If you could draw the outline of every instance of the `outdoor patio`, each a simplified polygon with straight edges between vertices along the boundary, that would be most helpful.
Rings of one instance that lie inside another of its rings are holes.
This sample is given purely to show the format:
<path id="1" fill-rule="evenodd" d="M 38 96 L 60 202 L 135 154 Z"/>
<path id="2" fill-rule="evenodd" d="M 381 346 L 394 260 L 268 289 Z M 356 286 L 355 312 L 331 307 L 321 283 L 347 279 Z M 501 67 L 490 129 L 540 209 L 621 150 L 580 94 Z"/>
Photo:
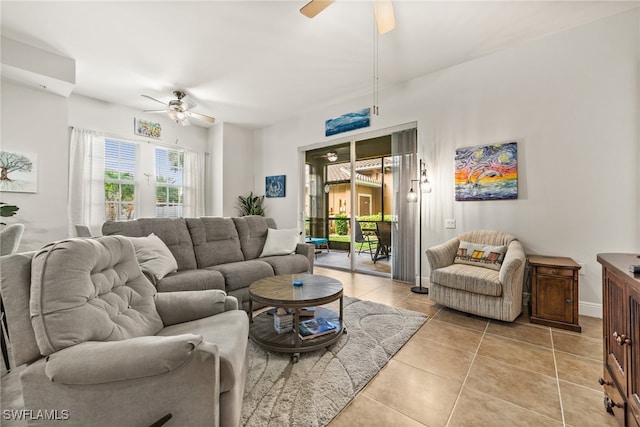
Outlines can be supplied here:
<path id="1" fill-rule="evenodd" d="M 351 261 L 347 251 L 332 249 L 329 252 L 325 249 L 316 255 L 315 265 L 332 268 L 346 269 L 350 269 L 351 265 Z M 390 260 L 387 258 L 379 259 L 374 263 L 369 253 L 362 252 L 358 255 L 357 250 L 355 254 L 356 260 L 356 266 L 357 270 L 390 276 L 391 270 Z"/>

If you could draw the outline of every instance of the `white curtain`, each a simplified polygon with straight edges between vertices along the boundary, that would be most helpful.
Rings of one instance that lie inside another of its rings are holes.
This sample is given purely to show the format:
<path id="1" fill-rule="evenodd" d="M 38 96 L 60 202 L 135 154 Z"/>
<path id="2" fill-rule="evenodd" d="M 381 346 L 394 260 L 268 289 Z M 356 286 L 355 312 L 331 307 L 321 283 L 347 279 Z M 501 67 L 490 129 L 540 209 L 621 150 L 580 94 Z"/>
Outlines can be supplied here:
<path id="1" fill-rule="evenodd" d="M 183 193 L 184 197 L 183 210 L 183 217 L 197 217 L 205 215 L 205 194 L 204 190 L 205 184 L 205 163 L 204 154 L 188 150 L 184 150 L 184 182 Z"/>
<path id="2" fill-rule="evenodd" d="M 69 160 L 69 185 L 68 208 L 68 236 L 75 236 L 75 224 L 83 224 L 89 227 L 92 235 L 101 235 L 101 227 L 105 219 L 104 181 L 105 159 L 105 144 L 103 136 L 94 131 L 75 128 L 72 128 L 70 133 Z"/>
<path id="3" fill-rule="evenodd" d="M 392 213 L 395 219 L 392 229 L 392 255 L 391 259 L 392 269 L 392 278 L 401 281 L 415 283 L 416 277 L 415 240 L 417 235 L 416 226 L 416 220 L 418 213 L 416 204 L 407 202 L 407 195 L 412 186 L 415 191 L 420 191 L 416 182 L 410 182 L 416 177 L 417 147 L 417 131 L 416 128 L 392 133 L 392 147 L 393 165 L 392 170 L 394 195 Z"/>

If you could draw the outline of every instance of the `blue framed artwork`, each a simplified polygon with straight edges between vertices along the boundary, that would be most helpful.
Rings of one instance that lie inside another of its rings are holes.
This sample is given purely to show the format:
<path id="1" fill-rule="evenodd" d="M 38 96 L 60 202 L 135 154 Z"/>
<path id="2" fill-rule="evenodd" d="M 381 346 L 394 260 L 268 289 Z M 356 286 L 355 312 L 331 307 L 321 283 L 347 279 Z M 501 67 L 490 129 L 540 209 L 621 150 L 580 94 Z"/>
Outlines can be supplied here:
<path id="1" fill-rule="evenodd" d="M 342 115 L 336 118 L 330 119 L 325 121 L 325 136 L 329 136 L 370 126 L 370 108 L 366 108 L 358 111 Z"/>
<path id="2" fill-rule="evenodd" d="M 286 183 L 286 175 L 279 175 L 275 176 L 267 176 L 265 183 L 265 196 L 268 198 L 285 197 Z"/>

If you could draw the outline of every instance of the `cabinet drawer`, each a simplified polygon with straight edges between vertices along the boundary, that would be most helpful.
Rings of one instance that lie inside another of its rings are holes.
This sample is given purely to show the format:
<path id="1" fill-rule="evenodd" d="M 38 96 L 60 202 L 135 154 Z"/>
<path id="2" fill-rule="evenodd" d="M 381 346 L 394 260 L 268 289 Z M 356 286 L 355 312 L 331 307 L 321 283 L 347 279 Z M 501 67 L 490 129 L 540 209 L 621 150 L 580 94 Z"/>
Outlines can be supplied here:
<path id="1" fill-rule="evenodd" d="M 573 277 L 574 271 L 573 269 L 562 268 L 554 267 L 546 267 L 539 266 L 537 269 L 537 274 L 543 275 L 558 276 Z"/>

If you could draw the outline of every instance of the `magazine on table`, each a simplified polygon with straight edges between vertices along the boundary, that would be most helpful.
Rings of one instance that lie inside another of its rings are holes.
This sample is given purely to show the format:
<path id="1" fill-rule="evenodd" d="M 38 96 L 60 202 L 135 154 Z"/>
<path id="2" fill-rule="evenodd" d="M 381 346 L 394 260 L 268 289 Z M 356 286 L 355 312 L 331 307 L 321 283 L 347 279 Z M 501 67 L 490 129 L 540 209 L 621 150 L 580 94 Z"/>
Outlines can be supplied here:
<path id="1" fill-rule="evenodd" d="M 330 333 L 334 332 L 338 329 L 339 325 L 337 320 L 328 320 L 322 317 L 317 317 L 300 322 L 299 335 L 302 340 L 310 339 Z"/>

